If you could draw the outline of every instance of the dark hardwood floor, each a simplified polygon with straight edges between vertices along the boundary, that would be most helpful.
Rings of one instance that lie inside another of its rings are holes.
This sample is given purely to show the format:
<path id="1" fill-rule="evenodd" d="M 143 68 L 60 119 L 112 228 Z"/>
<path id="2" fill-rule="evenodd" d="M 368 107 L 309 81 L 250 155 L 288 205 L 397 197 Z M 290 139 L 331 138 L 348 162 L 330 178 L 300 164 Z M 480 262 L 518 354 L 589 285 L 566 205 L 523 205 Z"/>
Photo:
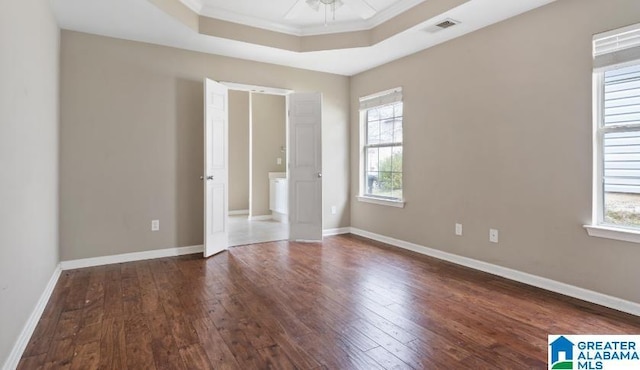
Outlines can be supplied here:
<path id="1" fill-rule="evenodd" d="M 420 255 L 349 235 L 327 238 L 321 245 L 279 242 L 237 247 L 206 260 L 195 255 L 64 271 L 19 365 L 19 369 L 296 369 L 546 369 L 547 334 L 640 334 L 640 318 L 590 304 Z"/>

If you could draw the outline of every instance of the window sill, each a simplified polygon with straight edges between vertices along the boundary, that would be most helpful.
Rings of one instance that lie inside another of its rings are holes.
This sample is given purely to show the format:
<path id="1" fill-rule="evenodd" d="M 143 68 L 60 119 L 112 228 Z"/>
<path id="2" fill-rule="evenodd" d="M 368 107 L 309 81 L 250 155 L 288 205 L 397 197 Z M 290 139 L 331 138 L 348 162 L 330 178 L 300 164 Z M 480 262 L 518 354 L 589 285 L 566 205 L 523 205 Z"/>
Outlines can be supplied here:
<path id="1" fill-rule="evenodd" d="M 611 226 L 591 225 L 584 225 L 583 227 L 586 229 L 589 236 L 596 237 L 604 238 L 629 242 L 640 243 L 640 230 L 635 230 L 616 227 Z"/>
<path id="2" fill-rule="evenodd" d="M 395 207 L 400 208 L 404 208 L 405 204 L 405 200 L 390 200 L 371 197 L 361 196 L 357 196 L 357 200 L 361 202 L 371 203 L 374 204 Z"/>

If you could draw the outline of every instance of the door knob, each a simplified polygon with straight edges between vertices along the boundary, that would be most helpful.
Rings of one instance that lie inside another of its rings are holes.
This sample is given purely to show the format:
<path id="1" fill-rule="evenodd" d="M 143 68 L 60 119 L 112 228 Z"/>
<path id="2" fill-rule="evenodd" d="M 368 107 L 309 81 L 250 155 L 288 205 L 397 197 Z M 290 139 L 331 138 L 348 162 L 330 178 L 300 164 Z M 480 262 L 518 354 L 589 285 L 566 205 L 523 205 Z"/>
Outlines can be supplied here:
<path id="1" fill-rule="evenodd" d="M 205 179 L 204 178 L 203 176 L 200 176 L 200 179 L 201 181 Z"/>
<path id="2" fill-rule="evenodd" d="M 322 173 L 320 172 L 319 171 L 317 175 L 319 179 L 320 178 L 322 177 Z"/>

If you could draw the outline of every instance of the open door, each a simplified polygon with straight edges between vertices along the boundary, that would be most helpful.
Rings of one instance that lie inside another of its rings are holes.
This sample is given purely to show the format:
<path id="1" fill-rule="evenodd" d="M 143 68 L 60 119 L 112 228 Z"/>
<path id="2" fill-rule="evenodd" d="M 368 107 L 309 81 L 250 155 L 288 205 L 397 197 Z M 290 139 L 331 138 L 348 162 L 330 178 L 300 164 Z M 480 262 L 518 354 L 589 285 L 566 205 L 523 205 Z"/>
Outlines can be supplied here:
<path id="1" fill-rule="evenodd" d="M 205 79 L 205 89 L 204 94 L 205 98 L 204 127 L 205 146 L 204 171 L 204 198 L 205 202 L 204 213 L 204 256 L 207 257 L 228 249 L 228 224 L 227 220 L 228 214 L 228 90 L 226 86 L 209 79 Z"/>
<path id="2" fill-rule="evenodd" d="M 289 161 L 289 196 L 290 240 L 301 241 L 322 241 L 322 181 L 321 116 L 322 98 L 321 93 L 293 93 L 288 96 L 289 126 Z"/>

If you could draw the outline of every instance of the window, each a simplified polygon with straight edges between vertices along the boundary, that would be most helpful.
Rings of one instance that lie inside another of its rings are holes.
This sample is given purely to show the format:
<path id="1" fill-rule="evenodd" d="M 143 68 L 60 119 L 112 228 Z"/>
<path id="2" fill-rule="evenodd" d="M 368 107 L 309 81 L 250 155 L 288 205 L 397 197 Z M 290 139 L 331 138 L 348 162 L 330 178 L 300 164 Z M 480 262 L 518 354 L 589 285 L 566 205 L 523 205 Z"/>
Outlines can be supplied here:
<path id="1" fill-rule="evenodd" d="M 361 179 L 360 200 L 378 200 L 378 203 L 396 205 L 403 201 L 403 113 L 402 90 L 398 88 L 360 99 L 361 123 Z"/>
<path id="2" fill-rule="evenodd" d="M 594 186 L 593 224 L 587 227 L 590 235 L 640 242 L 640 24 L 594 36 Z"/>

